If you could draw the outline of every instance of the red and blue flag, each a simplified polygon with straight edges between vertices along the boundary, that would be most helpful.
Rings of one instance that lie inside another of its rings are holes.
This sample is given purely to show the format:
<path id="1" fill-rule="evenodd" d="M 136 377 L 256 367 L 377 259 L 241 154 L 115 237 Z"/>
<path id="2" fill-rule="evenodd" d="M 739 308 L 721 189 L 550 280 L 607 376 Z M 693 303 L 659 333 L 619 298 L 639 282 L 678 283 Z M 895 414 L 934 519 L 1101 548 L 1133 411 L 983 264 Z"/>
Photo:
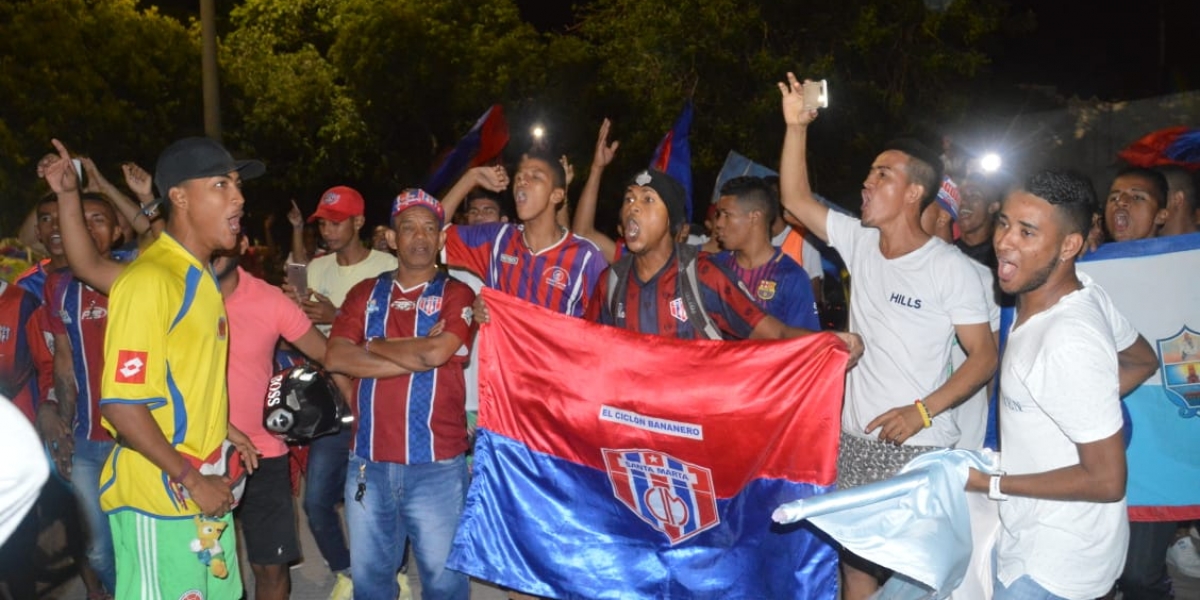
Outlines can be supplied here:
<path id="1" fill-rule="evenodd" d="M 436 194 L 455 181 L 469 168 L 486 164 L 501 153 L 509 140 L 508 127 L 502 106 L 497 104 L 488 108 L 467 133 L 445 157 L 440 165 L 426 181 L 422 188 Z"/>
<path id="2" fill-rule="evenodd" d="M 690 221 L 693 215 L 693 191 L 691 165 L 691 154 L 689 138 L 690 127 L 693 119 L 693 103 L 688 99 L 671 130 L 666 133 L 658 145 L 651 160 L 650 167 L 666 173 L 676 179 L 685 189 L 685 207 L 686 217 Z"/>
<path id="3" fill-rule="evenodd" d="M 837 598 L 837 553 L 811 526 L 775 526 L 770 515 L 778 504 L 825 493 L 834 487 L 846 351 L 832 333 L 779 342 L 684 341 L 640 334 L 561 315 L 489 289 L 484 290 L 491 321 L 480 329 L 480 407 L 474 477 L 448 566 L 521 592 L 556 598 L 706 597 L 715 598 Z"/>

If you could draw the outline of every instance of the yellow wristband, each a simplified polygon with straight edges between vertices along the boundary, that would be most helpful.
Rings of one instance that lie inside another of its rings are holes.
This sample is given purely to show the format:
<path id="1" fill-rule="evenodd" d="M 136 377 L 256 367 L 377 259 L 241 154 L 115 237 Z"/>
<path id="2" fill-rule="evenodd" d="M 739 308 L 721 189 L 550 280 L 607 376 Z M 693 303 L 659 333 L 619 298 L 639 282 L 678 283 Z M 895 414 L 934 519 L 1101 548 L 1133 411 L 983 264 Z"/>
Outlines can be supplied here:
<path id="1" fill-rule="evenodd" d="M 930 413 L 922 400 L 920 398 L 914 402 L 922 418 L 924 428 L 930 428 L 932 425 L 932 421 Z"/>

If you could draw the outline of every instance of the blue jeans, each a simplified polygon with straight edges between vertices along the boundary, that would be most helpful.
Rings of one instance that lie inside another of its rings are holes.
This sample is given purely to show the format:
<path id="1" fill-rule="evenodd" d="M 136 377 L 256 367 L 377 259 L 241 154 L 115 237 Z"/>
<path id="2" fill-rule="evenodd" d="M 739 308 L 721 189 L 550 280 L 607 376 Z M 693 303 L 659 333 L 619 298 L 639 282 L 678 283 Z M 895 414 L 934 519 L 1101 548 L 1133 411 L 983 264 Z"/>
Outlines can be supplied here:
<path id="1" fill-rule="evenodd" d="M 110 593 L 115 591 L 116 579 L 113 544 L 108 516 L 101 510 L 99 498 L 99 483 L 102 468 L 115 443 L 111 441 L 105 442 L 92 441 L 77 437 L 74 442 L 75 449 L 72 461 L 72 482 L 88 532 L 87 560 L 101 582 Z"/>
<path id="2" fill-rule="evenodd" d="M 1125 566 L 1118 583 L 1125 600 L 1166 600 L 1174 598 L 1173 583 L 1167 572 L 1165 560 L 1167 551 L 1174 541 L 1177 528 L 1177 522 L 1130 522 L 1129 544 Z"/>
<path id="3" fill-rule="evenodd" d="M 332 572 L 347 571 L 351 566 L 350 552 L 336 507 L 343 498 L 343 490 L 346 480 L 346 469 L 351 439 L 350 428 L 346 427 L 338 434 L 321 437 L 312 441 L 309 452 L 303 507 L 307 517 L 309 526 L 321 554 Z"/>
<path id="4" fill-rule="evenodd" d="M 1069 600 L 1052 593 L 1041 586 L 1028 575 L 1023 575 L 1006 587 L 1001 583 L 998 572 L 996 551 L 994 549 L 992 554 L 993 588 L 993 600 Z"/>
<path id="5" fill-rule="evenodd" d="M 372 560 L 356 560 L 352 566 L 355 598 L 366 599 L 395 598 L 399 592 L 395 574 L 402 564 L 406 538 L 411 540 L 425 600 L 467 600 L 469 592 L 469 579 L 465 574 L 446 569 L 445 565 L 464 505 L 468 477 L 465 458 L 461 456 L 431 463 L 412 465 L 370 461 L 351 455 L 345 490 L 345 512 L 350 532 L 352 553 Z M 366 486 L 360 501 L 354 500 L 361 480 Z"/>

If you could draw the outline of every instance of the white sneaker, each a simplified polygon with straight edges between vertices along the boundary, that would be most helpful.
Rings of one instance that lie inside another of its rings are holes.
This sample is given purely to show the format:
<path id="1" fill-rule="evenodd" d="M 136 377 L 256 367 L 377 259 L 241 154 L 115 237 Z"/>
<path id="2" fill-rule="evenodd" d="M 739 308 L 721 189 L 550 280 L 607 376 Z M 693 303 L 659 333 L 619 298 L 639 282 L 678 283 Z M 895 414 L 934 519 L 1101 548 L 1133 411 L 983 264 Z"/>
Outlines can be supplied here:
<path id="1" fill-rule="evenodd" d="M 1176 568 L 1181 574 L 1193 578 L 1200 578 L 1200 554 L 1194 545 L 1191 536 L 1180 538 L 1167 551 L 1166 562 Z"/>

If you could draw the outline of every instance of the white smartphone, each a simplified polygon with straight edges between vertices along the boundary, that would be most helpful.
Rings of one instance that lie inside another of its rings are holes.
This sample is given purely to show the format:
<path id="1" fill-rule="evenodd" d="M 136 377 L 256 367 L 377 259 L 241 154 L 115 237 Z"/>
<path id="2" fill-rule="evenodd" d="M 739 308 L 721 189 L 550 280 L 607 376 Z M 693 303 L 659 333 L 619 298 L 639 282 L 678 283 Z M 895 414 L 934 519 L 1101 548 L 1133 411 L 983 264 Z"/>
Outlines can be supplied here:
<path id="1" fill-rule="evenodd" d="M 306 300 L 309 296 L 309 292 L 307 284 L 307 266 L 303 264 L 290 263 L 286 265 L 286 275 L 288 284 L 296 290 L 297 297 L 302 300 Z"/>
<path id="2" fill-rule="evenodd" d="M 829 104 L 829 98 L 826 80 L 814 81 L 803 83 L 804 103 L 806 108 L 827 108 Z"/>
<path id="3" fill-rule="evenodd" d="M 77 159 L 72 159 L 72 162 L 77 175 L 78 180 L 82 183 L 84 176 L 82 164 L 81 160 L 76 158 Z"/>

